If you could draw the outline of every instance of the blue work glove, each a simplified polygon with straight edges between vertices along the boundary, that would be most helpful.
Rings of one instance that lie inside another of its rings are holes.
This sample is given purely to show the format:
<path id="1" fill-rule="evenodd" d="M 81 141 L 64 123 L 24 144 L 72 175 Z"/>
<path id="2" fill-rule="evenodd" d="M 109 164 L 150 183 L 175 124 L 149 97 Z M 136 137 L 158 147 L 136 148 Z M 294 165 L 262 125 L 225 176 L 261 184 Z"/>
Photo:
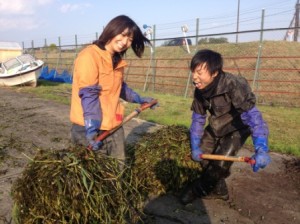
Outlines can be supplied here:
<path id="1" fill-rule="evenodd" d="M 100 126 L 101 126 L 101 122 L 99 120 L 89 119 L 85 119 L 85 120 L 86 138 L 89 144 L 90 149 L 94 150 L 94 151 L 98 150 L 102 147 L 103 143 L 102 141 L 96 141 L 95 139 L 97 138 Z"/>
<path id="2" fill-rule="evenodd" d="M 202 158 L 201 157 L 203 153 L 203 152 L 200 148 L 197 150 L 193 150 L 191 151 L 192 157 L 193 160 L 197 162 L 203 161 L 202 160 Z"/>
<path id="3" fill-rule="evenodd" d="M 79 92 L 79 96 L 81 99 L 81 103 L 83 111 L 84 120 L 86 132 L 86 138 L 88 142 L 88 148 L 92 150 L 99 150 L 103 144 L 101 141 L 95 141 L 95 139 L 98 135 L 101 125 L 102 112 L 101 105 L 99 98 L 99 95 L 101 90 L 101 86 L 97 85 L 93 85 L 82 88 Z"/>
<path id="4" fill-rule="evenodd" d="M 134 91 L 130 88 L 128 86 L 124 81 L 122 84 L 122 86 L 120 96 L 123 99 L 128 102 L 141 104 L 148 103 L 149 103 L 154 100 L 153 98 L 145 97 L 141 97 L 138 93 Z M 154 109 L 154 108 L 159 106 L 159 104 L 157 103 L 150 107 L 150 109 Z"/>
<path id="5" fill-rule="evenodd" d="M 192 159 L 195 161 L 199 162 L 203 159 L 201 157 L 203 153 L 203 152 L 200 147 L 201 138 L 203 134 L 204 130 L 204 126 L 206 121 L 206 115 L 202 115 L 195 112 L 193 112 L 192 115 L 192 123 L 190 129 L 190 133 L 191 151 Z"/>
<path id="6" fill-rule="evenodd" d="M 191 155 L 193 160 L 197 162 L 199 162 L 203 159 L 201 157 L 203 153 L 203 152 L 200 147 L 200 138 L 197 136 L 191 135 Z"/>
<path id="7" fill-rule="evenodd" d="M 255 164 L 252 165 L 253 171 L 256 172 L 260 169 L 262 169 L 266 167 L 271 161 L 271 159 L 268 153 L 268 143 L 267 138 L 263 137 L 255 137 L 257 138 L 253 138 L 253 141 L 255 149 L 255 153 L 251 158 L 255 160 Z"/>
<path id="8" fill-rule="evenodd" d="M 155 99 L 148 97 L 140 97 L 140 103 L 139 101 L 140 104 L 149 103 L 153 101 Z M 154 104 L 154 105 L 149 108 L 151 109 L 156 109 L 154 108 L 159 107 L 159 104 L 158 103 Z"/>

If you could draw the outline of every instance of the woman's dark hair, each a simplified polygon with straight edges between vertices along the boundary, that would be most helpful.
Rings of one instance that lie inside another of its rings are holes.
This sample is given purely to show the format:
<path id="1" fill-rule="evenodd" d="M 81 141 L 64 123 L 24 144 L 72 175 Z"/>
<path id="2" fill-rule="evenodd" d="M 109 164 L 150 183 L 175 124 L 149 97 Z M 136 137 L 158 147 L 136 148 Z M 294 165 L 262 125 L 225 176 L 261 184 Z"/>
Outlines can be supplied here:
<path id="1" fill-rule="evenodd" d="M 121 15 L 112 19 L 106 26 L 103 31 L 98 40 L 94 41 L 93 44 L 95 44 L 102 49 L 105 49 L 105 45 L 112 39 L 116 36 L 120 34 L 126 29 L 128 28 L 128 35 L 134 34 L 133 35 L 133 40 L 131 46 L 136 56 L 141 57 L 143 53 L 145 48 L 145 44 L 147 44 L 151 45 L 150 40 L 144 36 L 142 32 L 135 22 L 132 19 L 125 15 Z M 126 52 L 128 50 L 127 49 L 119 53 L 116 53 L 113 57 L 113 62 L 114 66 L 118 64 L 118 63 Z"/>
<path id="2" fill-rule="evenodd" d="M 196 68 L 198 65 L 206 63 L 207 69 L 210 73 L 211 75 L 215 73 L 215 72 L 222 73 L 223 73 L 223 60 L 221 54 L 217 52 L 207 49 L 202 49 L 204 50 L 199 50 L 193 57 L 190 64 L 190 70 L 193 72 Z"/>

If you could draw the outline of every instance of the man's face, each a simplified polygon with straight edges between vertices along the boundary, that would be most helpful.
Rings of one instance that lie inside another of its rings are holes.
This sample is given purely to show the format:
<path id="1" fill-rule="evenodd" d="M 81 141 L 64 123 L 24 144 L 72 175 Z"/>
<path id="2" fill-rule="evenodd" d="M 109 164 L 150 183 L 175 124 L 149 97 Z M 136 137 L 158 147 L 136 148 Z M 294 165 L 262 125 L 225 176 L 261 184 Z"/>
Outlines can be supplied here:
<path id="1" fill-rule="evenodd" d="M 210 74 L 210 73 L 207 69 L 206 63 L 202 64 L 199 64 L 192 73 L 193 79 L 193 84 L 194 84 L 196 88 L 200 89 L 204 89 L 206 87 L 211 83 L 212 83 L 214 79 L 217 75 L 217 73 L 213 74 Z"/>

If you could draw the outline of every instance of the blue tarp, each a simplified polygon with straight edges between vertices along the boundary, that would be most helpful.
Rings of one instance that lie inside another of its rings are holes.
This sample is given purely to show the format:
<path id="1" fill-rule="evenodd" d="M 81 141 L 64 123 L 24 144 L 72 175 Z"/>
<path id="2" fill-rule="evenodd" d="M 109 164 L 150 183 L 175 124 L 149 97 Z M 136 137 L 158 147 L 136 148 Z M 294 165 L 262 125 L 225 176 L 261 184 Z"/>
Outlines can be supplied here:
<path id="1" fill-rule="evenodd" d="M 49 66 L 44 66 L 41 73 L 41 76 L 38 78 L 41 79 L 54 82 L 69 83 L 71 84 L 72 82 L 72 76 L 65 70 L 60 74 L 54 69 L 50 70 L 50 73 L 48 67 Z"/>

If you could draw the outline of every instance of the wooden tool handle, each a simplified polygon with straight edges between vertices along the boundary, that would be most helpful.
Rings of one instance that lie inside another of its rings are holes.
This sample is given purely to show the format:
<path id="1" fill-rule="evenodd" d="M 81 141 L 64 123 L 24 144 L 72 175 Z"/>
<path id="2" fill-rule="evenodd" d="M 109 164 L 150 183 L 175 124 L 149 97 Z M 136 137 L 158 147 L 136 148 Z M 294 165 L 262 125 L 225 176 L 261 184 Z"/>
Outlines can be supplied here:
<path id="1" fill-rule="evenodd" d="M 226 156 L 222 155 L 208 154 L 202 154 L 201 157 L 202 159 L 213 160 L 229 161 L 234 162 L 246 162 L 250 164 L 255 164 L 255 160 L 250 158 L 251 157 L 242 157 Z"/>
<path id="2" fill-rule="evenodd" d="M 118 125 L 118 126 L 110 130 L 107 130 L 101 133 L 95 140 L 96 141 L 101 141 L 125 124 L 125 123 L 129 121 L 141 112 L 148 108 L 149 108 L 158 103 L 159 102 L 155 99 L 151 101 L 152 102 L 142 104 L 139 108 L 137 108 L 127 116 L 123 119 L 122 123 Z M 92 147 L 89 144 L 88 148 L 90 151 Z"/>

